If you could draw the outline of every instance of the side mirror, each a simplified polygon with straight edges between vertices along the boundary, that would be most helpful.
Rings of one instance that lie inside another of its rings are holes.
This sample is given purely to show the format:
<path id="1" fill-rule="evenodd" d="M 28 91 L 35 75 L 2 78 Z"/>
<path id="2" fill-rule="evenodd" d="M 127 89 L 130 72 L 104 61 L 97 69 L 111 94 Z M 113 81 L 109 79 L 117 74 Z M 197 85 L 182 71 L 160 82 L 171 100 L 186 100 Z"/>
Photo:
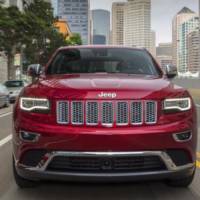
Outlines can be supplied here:
<path id="1" fill-rule="evenodd" d="M 33 64 L 28 66 L 28 71 L 27 69 L 28 76 L 30 76 L 34 78 L 39 77 L 42 72 L 42 66 L 39 64 Z"/>
<path id="2" fill-rule="evenodd" d="M 173 65 L 166 65 L 166 74 L 169 79 L 175 78 L 177 75 L 177 67 Z"/>

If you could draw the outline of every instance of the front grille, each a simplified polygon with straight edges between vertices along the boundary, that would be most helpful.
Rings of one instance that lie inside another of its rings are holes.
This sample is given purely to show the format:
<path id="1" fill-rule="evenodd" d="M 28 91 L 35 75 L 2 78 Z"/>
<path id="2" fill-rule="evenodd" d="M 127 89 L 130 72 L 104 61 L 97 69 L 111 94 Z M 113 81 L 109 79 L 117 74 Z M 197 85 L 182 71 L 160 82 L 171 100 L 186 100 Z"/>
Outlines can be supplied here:
<path id="1" fill-rule="evenodd" d="M 69 122 L 69 102 L 65 101 L 67 102 L 62 101 L 64 102 L 57 102 L 57 122 L 61 124 L 68 124 Z"/>
<path id="2" fill-rule="evenodd" d="M 99 111 L 98 107 L 98 103 L 96 102 L 87 102 L 86 105 L 86 121 L 88 125 L 97 125 L 98 123 L 98 116 L 99 114 L 98 109 Z"/>
<path id="3" fill-rule="evenodd" d="M 102 105 L 102 124 L 105 125 L 107 124 L 110 125 L 108 124 L 112 125 L 114 121 L 114 114 L 113 103 L 111 102 L 103 102 Z"/>
<path id="4" fill-rule="evenodd" d="M 152 171 L 165 170 L 166 168 L 164 164 L 158 156 L 128 156 L 122 157 L 124 156 L 114 157 L 78 157 L 76 156 L 72 157 L 58 156 L 53 158 L 48 167 L 47 170 L 52 171 L 78 172 L 104 172 L 102 173 L 111 172 L 115 173 L 120 172 L 145 172 Z"/>
<path id="5" fill-rule="evenodd" d="M 127 125 L 128 123 L 128 114 L 129 116 L 128 107 L 128 103 L 126 102 L 118 102 L 117 105 L 117 125 Z"/>
<path id="6" fill-rule="evenodd" d="M 145 102 L 146 106 L 145 107 L 146 112 L 145 116 L 146 116 L 145 122 L 148 124 L 151 124 L 156 123 L 157 117 L 157 105 L 155 101 L 148 101 L 150 102 Z"/>
<path id="7" fill-rule="evenodd" d="M 76 124 L 81 125 L 84 123 L 84 113 L 83 102 L 75 101 L 77 102 L 72 102 L 72 113 L 71 111 L 72 115 L 72 124 Z"/>
<path id="8" fill-rule="evenodd" d="M 132 102 L 131 105 L 131 123 L 134 125 L 139 125 L 143 123 L 143 107 L 142 102 L 138 101 L 134 101 L 136 102 Z"/>
<path id="9" fill-rule="evenodd" d="M 57 101 L 57 123 L 60 124 L 85 125 L 92 126 L 96 126 L 98 125 L 111 127 L 115 125 L 118 126 L 126 126 L 131 125 L 133 126 L 147 124 L 149 125 L 156 124 L 157 120 L 157 102 L 155 101 L 97 101 Z"/>

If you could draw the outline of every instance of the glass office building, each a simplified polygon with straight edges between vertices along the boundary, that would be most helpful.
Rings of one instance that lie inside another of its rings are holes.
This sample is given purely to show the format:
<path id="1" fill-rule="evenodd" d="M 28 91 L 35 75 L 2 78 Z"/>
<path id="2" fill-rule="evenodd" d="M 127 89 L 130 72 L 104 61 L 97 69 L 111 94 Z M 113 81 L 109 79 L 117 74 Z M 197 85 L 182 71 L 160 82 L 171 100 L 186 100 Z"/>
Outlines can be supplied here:
<path id="1" fill-rule="evenodd" d="M 57 15 L 59 19 L 66 20 L 69 25 L 70 29 L 72 33 L 79 33 L 82 39 L 83 44 L 89 44 L 89 29 L 90 31 L 89 22 L 89 8 L 90 8 L 89 4 L 89 0 L 54 0 L 52 3 L 52 4 L 54 8 L 54 13 L 56 17 Z"/>

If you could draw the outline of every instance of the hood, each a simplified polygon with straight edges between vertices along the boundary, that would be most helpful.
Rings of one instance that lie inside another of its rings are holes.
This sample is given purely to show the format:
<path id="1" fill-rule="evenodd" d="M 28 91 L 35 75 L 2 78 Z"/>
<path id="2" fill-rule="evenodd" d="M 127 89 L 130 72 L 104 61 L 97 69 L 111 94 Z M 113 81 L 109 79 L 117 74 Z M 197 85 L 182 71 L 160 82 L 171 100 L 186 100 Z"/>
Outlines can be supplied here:
<path id="1" fill-rule="evenodd" d="M 55 98 L 90 99 L 95 99 L 100 97 L 99 94 L 106 94 L 104 98 L 109 99 L 115 98 L 120 99 L 142 99 L 148 98 L 154 99 L 163 98 L 163 96 L 169 96 L 174 95 L 178 91 L 182 93 L 186 91 L 181 88 L 175 85 L 168 80 L 164 78 L 160 78 L 152 76 L 137 75 L 115 74 L 84 74 L 80 75 L 66 75 L 48 76 L 41 79 L 37 82 L 29 86 L 26 90 L 27 93 L 36 93 L 40 91 L 40 95 L 47 96 Z M 108 94 L 115 94 L 113 95 L 106 95 Z"/>

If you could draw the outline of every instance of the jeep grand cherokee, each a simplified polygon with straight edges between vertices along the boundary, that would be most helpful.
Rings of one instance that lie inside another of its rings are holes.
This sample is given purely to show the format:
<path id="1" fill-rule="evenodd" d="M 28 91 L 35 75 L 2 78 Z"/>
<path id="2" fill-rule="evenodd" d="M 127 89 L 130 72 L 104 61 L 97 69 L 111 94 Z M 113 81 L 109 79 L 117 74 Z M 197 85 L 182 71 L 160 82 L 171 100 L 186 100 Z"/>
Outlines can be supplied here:
<path id="1" fill-rule="evenodd" d="M 175 85 L 169 80 L 177 74 L 174 67 L 168 66 L 165 74 L 154 59 L 146 50 L 121 47 L 97 46 L 77 46 L 59 48 L 41 73 L 41 65 L 30 65 L 28 72 L 36 79 L 32 84 L 24 88 L 16 102 L 14 110 L 13 143 L 14 148 L 13 155 L 13 165 L 15 180 L 20 187 L 27 187 L 35 185 L 41 180 L 90 181 L 132 181 L 152 179 L 161 179 L 174 186 L 187 186 L 192 182 L 195 170 L 197 131 L 196 110 L 192 99 L 188 91 Z"/>

